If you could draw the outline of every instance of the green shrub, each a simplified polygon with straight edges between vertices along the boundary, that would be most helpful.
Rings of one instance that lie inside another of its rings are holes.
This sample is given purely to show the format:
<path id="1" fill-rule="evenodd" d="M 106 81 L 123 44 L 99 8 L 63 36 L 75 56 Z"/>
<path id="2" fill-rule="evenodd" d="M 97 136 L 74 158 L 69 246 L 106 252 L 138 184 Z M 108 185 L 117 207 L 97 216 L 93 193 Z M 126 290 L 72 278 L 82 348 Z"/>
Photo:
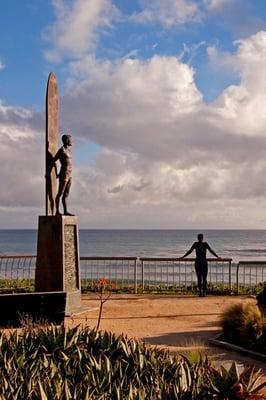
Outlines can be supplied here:
<path id="1" fill-rule="evenodd" d="M 229 307 L 222 315 L 221 319 L 221 323 L 223 334 L 226 340 L 230 341 L 230 342 L 246 346 L 250 348 L 257 348 L 260 341 L 263 336 L 265 328 L 265 321 L 259 309 L 255 304 L 250 302 L 246 303 L 241 303 L 235 304 Z"/>
<path id="2" fill-rule="evenodd" d="M 262 334 L 258 341 L 258 348 L 261 353 L 266 354 L 266 322 L 264 325 Z"/>
<path id="3" fill-rule="evenodd" d="M 9 293 L 32 292 L 34 291 L 34 279 L 0 279 L 0 294 Z"/>
<path id="4" fill-rule="evenodd" d="M 180 356 L 171 357 L 167 351 L 153 348 L 142 343 L 106 332 L 99 332 L 85 328 L 76 328 L 68 330 L 62 326 L 26 330 L 11 333 L 9 337 L 3 332 L 0 337 L 0 400 L 19 399 L 113 399 L 195 399 L 199 392 L 201 376 L 200 366 L 193 368 L 185 358 Z"/>
<path id="5" fill-rule="evenodd" d="M 196 400 L 229 399 L 221 395 L 230 392 L 232 385 L 232 379 L 218 379 L 220 372 L 211 367 L 206 357 L 193 365 L 187 358 L 180 356 L 170 356 L 168 351 L 152 347 L 140 342 L 107 332 L 97 331 L 79 327 L 68 329 L 62 326 L 58 327 L 50 326 L 42 328 L 33 326 L 20 332 L 16 331 L 8 335 L 3 331 L 0 336 L 0 400 L 71 400 L 176 400 Z M 241 384 L 245 389 L 242 399 L 250 399 L 249 394 L 259 389 L 257 383 L 260 375 L 256 373 L 256 382 L 250 380 L 254 374 L 246 369 L 244 375 L 246 379 L 244 383 L 240 380 L 240 376 L 234 376 L 234 383 Z M 245 382 L 252 382 L 248 387 Z"/>
<path id="6" fill-rule="evenodd" d="M 263 290 L 258 294 L 256 298 L 257 298 L 257 303 L 260 310 L 262 314 L 264 314 L 266 317 L 266 286 L 264 286 Z"/>

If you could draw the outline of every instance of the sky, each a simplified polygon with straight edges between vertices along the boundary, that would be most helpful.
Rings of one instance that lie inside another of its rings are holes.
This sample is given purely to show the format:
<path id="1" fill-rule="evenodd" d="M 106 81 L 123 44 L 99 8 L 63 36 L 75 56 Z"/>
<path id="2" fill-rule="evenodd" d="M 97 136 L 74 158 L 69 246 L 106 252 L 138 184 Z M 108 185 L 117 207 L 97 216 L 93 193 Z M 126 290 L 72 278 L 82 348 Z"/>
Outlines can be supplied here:
<path id="1" fill-rule="evenodd" d="M 52 70 L 58 78 L 60 98 L 60 135 L 70 131 L 73 137 L 73 180 L 69 201 L 69 210 L 78 216 L 80 228 L 179 229 L 266 229 L 266 0 L 15 0 L 1 0 L 0 8 L 0 228 L 37 228 L 38 216 L 45 213 L 44 145 L 45 141 L 45 94 L 48 75 Z"/>

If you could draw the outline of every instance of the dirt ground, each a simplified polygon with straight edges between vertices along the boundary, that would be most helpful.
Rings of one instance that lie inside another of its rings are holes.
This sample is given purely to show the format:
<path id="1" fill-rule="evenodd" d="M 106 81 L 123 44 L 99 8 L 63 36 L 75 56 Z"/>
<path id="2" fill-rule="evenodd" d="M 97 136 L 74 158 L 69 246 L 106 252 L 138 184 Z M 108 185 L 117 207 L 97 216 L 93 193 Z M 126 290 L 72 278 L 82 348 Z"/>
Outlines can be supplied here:
<path id="1" fill-rule="evenodd" d="M 253 364 L 262 369 L 266 377 L 266 366 L 264 362 L 255 360 L 232 351 L 224 350 L 209 345 L 208 340 L 215 337 L 219 332 L 219 319 L 222 312 L 230 305 L 239 302 L 256 300 L 248 297 L 213 296 L 202 298 L 193 296 L 153 295 L 112 295 L 104 305 L 100 328 L 112 331 L 118 334 L 123 333 L 128 336 L 143 340 L 150 344 L 168 348 L 174 352 L 189 347 L 197 347 L 202 345 L 210 355 L 214 355 L 216 360 L 222 360 L 223 364 L 233 360 L 241 364 Z M 99 299 L 94 295 L 84 295 L 82 299 L 84 308 L 86 312 L 67 319 L 67 324 L 71 325 L 82 324 L 92 327 L 96 327 L 99 310 Z"/>

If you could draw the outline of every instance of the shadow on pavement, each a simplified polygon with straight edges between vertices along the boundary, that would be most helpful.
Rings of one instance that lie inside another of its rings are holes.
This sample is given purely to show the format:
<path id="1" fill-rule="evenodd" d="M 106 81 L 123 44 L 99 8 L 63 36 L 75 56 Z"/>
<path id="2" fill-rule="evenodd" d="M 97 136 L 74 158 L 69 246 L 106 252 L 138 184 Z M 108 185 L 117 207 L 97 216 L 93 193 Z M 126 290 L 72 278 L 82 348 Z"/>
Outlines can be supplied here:
<path id="1" fill-rule="evenodd" d="M 214 337 L 219 331 L 201 330 L 201 331 L 174 332 L 168 333 L 164 335 L 151 337 L 144 337 L 140 338 L 147 343 L 154 345 L 163 345 L 171 347 L 171 346 L 176 347 L 188 347 L 200 345 L 207 344 L 208 340 Z"/>

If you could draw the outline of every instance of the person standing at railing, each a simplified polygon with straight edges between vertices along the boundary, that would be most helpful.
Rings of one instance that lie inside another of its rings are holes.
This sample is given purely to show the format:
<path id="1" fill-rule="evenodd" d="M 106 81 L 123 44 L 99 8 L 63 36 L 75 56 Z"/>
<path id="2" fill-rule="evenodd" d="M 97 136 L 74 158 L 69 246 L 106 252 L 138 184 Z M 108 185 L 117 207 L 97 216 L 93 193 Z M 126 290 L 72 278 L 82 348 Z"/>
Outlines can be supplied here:
<path id="1" fill-rule="evenodd" d="M 194 249 L 196 251 L 195 268 L 197 276 L 198 283 L 199 297 L 206 297 L 207 287 L 207 282 L 208 266 L 206 254 L 207 250 L 217 258 L 220 258 L 211 248 L 208 243 L 203 241 L 204 237 L 202 233 L 199 233 L 197 236 L 198 241 L 194 243 L 191 247 L 185 254 L 182 258 L 184 258 L 190 254 L 191 254 Z"/>

